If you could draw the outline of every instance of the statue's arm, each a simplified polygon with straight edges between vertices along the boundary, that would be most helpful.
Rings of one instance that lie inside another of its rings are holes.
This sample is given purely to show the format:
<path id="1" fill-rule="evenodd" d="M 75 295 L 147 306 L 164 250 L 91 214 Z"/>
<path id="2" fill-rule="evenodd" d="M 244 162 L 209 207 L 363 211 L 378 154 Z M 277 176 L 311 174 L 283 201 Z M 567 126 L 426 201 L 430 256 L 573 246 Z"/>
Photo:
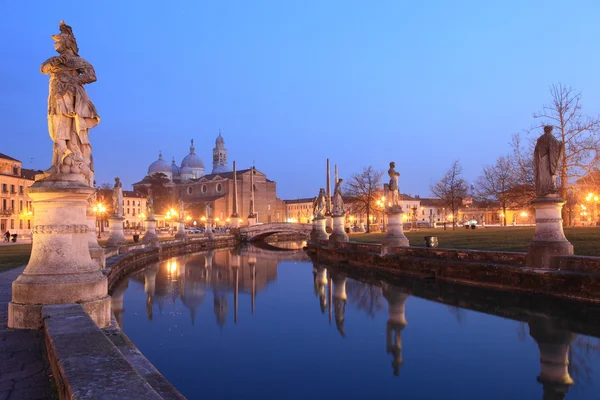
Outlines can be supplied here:
<path id="1" fill-rule="evenodd" d="M 56 67 L 61 64 L 64 64 L 67 60 L 68 59 L 64 56 L 55 56 L 50 58 L 43 62 L 40 68 L 41 73 L 45 74 L 49 74 L 55 72 L 56 72 Z"/>
<path id="2" fill-rule="evenodd" d="M 95 71 L 92 65 L 82 58 L 77 59 L 77 72 L 79 73 L 78 82 L 79 84 L 83 85 L 95 82 L 97 80 L 96 76 Z"/>

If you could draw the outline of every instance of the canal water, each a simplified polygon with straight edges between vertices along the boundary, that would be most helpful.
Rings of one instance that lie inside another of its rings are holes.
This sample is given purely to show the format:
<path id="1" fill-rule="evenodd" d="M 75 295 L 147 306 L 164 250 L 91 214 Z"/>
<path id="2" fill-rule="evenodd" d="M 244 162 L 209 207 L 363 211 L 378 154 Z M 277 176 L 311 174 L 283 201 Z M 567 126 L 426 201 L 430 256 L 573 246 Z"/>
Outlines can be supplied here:
<path id="1" fill-rule="evenodd" d="M 244 398 L 295 399 L 567 399 L 600 399 L 600 339 L 564 329 L 563 322 L 539 313 L 517 320 L 473 311 L 409 295 L 396 285 L 372 279 L 368 282 L 352 279 L 348 273 L 312 263 L 298 245 L 287 245 L 284 250 L 248 247 L 240 250 L 224 249 L 163 260 L 123 280 L 113 293 L 113 310 L 124 331 L 144 354 L 170 382 L 189 399 L 240 399 Z M 522 309 L 498 310 L 500 315 L 523 315 Z M 572 385 L 559 384 L 572 380 Z"/>

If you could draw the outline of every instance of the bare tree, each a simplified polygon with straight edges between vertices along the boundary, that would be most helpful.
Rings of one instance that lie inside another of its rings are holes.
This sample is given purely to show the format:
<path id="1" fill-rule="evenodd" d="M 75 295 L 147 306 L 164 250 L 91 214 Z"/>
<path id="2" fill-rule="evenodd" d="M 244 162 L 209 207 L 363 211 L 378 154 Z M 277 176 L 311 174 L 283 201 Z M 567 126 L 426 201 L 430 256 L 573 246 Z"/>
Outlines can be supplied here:
<path id="1" fill-rule="evenodd" d="M 346 185 L 346 195 L 352 197 L 353 197 L 353 205 L 355 212 L 361 215 L 367 214 L 367 232 L 370 232 L 370 227 L 369 222 L 372 211 L 376 209 L 376 201 L 381 189 L 380 189 L 383 172 L 375 170 L 372 166 L 369 166 L 364 168 L 362 172 L 353 174 Z"/>
<path id="2" fill-rule="evenodd" d="M 100 185 L 100 189 L 111 190 L 113 189 L 113 185 L 109 183 L 103 183 Z"/>
<path id="3" fill-rule="evenodd" d="M 506 209 L 515 202 L 516 194 L 514 189 L 519 186 L 517 169 L 515 168 L 516 164 L 512 161 L 510 157 L 500 156 L 494 165 L 487 165 L 483 167 L 483 174 L 476 179 L 474 195 L 479 201 L 498 201 L 502 209 L 504 217 L 503 225 L 506 225 Z"/>
<path id="4" fill-rule="evenodd" d="M 463 199 L 467 196 L 469 188 L 466 182 L 462 177 L 462 168 L 458 160 L 454 160 L 450 168 L 441 179 L 430 187 L 431 193 L 442 201 L 451 211 L 453 218 L 453 229 L 455 229 L 458 216 L 458 212 L 459 208 L 462 204 Z"/>
<path id="5" fill-rule="evenodd" d="M 567 189 L 574 179 L 580 178 L 588 174 L 591 170 L 599 165 L 600 159 L 600 142 L 597 135 L 600 127 L 600 118 L 582 115 L 581 93 L 560 83 L 550 86 L 551 103 L 543 106 L 542 111 L 533 114 L 534 118 L 541 119 L 541 124 L 537 128 L 550 124 L 556 128 L 554 132 L 558 139 L 565 143 L 565 151 L 563 155 L 559 177 L 560 181 L 560 195 L 564 200 L 567 196 Z"/>

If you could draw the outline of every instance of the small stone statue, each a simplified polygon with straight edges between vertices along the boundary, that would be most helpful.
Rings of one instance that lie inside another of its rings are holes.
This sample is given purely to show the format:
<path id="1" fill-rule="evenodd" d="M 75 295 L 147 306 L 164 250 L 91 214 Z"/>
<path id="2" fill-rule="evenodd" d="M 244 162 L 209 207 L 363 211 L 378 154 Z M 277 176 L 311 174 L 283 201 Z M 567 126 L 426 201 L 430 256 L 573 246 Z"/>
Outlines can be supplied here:
<path id="1" fill-rule="evenodd" d="M 146 205 L 147 211 L 147 219 L 149 220 L 153 220 L 154 218 L 154 209 L 153 202 L 152 189 L 148 188 L 147 201 Z"/>
<path id="2" fill-rule="evenodd" d="M 342 198 L 341 187 L 343 179 L 339 178 L 335 184 L 333 200 L 332 211 L 332 216 L 341 216 L 345 215 L 344 203 Z"/>
<path id="3" fill-rule="evenodd" d="M 119 177 L 115 177 L 115 183 L 113 189 L 113 213 L 115 217 L 123 217 L 123 197 L 122 184 Z"/>
<path id="4" fill-rule="evenodd" d="M 326 210 L 326 199 L 325 190 L 321 187 L 318 197 L 316 197 L 313 201 L 313 219 L 320 219 L 324 218 L 324 214 Z"/>
<path id="5" fill-rule="evenodd" d="M 557 194 L 557 188 L 556 175 L 558 167 L 565 150 L 564 143 L 556 139 L 552 133 L 553 126 L 544 126 L 544 133 L 537 140 L 534 152 L 534 168 L 536 188 L 536 193 L 538 197 L 544 197 L 550 194 Z"/>
<path id="6" fill-rule="evenodd" d="M 388 176 L 389 174 L 390 179 L 388 187 L 391 199 L 390 198 L 391 208 L 400 208 L 400 203 L 399 192 L 398 177 L 401 175 L 395 169 L 395 162 L 389 162 L 390 167 L 388 171 Z"/>
<path id="7" fill-rule="evenodd" d="M 212 207 L 210 203 L 206 203 L 205 205 L 206 217 L 208 221 L 211 217 L 212 213 Z"/>
<path id="8" fill-rule="evenodd" d="M 183 199 L 180 199 L 179 202 L 180 207 L 179 214 L 179 218 L 180 220 L 184 220 L 185 219 L 185 215 L 184 204 Z"/>
<path id="9" fill-rule="evenodd" d="M 89 138 L 89 130 L 97 125 L 100 121 L 96 108 L 89 98 L 83 86 L 96 81 L 95 71 L 91 64 L 79 56 L 77 43 L 70 26 L 61 21 L 59 28 L 61 33 L 51 36 L 55 42 L 54 48 L 60 55 L 48 59 L 41 66 L 41 73 L 50 75 L 50 79 L 48 103 L 48 118 L 49 134 L 54 143 L 52 165 L 44 174 L 48 176 L 64 174 L 82 174 L 89 185 L 93 187 L 94 179 L 94 171 L 92 153 Z"/>

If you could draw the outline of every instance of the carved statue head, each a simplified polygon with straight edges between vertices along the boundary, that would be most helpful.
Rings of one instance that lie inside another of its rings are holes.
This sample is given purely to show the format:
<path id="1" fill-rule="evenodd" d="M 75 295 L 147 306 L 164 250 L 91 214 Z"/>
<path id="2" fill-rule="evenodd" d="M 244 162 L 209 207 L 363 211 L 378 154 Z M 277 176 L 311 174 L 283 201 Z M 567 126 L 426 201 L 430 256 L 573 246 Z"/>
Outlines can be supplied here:
<path id="1" fill-rule="evenodd" d="M 71 27 L 65 24 L 64 20 L 60 22 L 59 29 L 61 33 L 50 36 L 55 42 L 54 48 L 58 53 L 62 54 L 68 50 L 74 53 L 74 55 L 78 55 L 78 47 L 74 36 Z"/>
<path id="2" fill-rule="evenodd" d="M 395 162 L 393 161 L 389 163 L 390 167 L 391 168 L 395 168 Z"/>
<path id="3" fill-rule="evenodd" d="M 545 125 L 544 128 L 544 133 L 549 133 L 551 134 L 553 130 L 553 126 L 551 125 Z"/>

